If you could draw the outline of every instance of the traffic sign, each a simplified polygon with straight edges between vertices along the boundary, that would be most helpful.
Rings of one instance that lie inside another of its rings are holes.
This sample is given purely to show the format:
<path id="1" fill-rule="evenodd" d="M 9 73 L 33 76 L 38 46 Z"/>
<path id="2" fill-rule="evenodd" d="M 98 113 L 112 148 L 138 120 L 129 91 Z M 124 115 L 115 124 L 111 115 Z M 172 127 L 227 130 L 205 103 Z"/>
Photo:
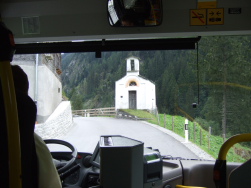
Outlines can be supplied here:
<path id="1" fill-rule="evenodd" d="M 206 15 L 206 9 L 191 9 L 190 12 L 190 25 L 194 26 L 197 25 L 206 25 L 206 20 L 207 22 Z"/>
<path id="2" fill-rule="evenodd" d="M 224 23 L 224 9 L 222 8 L 216 8 L 214 9 L 207 9 L 207 25 L 223 25 Z"/>

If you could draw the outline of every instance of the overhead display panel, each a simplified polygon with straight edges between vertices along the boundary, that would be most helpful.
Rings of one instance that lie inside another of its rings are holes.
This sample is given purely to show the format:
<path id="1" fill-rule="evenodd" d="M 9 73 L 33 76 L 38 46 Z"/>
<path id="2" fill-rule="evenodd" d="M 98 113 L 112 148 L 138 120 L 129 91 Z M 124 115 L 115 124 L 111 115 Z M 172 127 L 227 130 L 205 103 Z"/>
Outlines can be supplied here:
<path id="1" fill-rule="evenodd" d="M 207 8 L 216 8 L 217 6 L 217 0 L 198 0 L 197 7 L 198 9 Z"/>

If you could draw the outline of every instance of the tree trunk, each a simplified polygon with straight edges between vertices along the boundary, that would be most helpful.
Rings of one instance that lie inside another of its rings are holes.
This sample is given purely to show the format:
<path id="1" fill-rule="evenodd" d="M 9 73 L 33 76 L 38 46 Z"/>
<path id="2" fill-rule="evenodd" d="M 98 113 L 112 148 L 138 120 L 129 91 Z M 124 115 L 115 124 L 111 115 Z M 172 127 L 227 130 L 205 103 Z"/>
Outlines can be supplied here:
<path id="1" fill-rule="evenodd" d="M 223 72 L 224 70 L 223 75 L 224 79 L 223 92 L 223 97 L 222 114 L 222 134 L 223 140 L 225 143 L 226 137 L 226 131 L 227 115 L 227 96 L 226 98 L 227 92 L 227 84 L 226 86 L 227 82 L 227 64 L 225 56 L 224 55 L 223 66 Z"/>

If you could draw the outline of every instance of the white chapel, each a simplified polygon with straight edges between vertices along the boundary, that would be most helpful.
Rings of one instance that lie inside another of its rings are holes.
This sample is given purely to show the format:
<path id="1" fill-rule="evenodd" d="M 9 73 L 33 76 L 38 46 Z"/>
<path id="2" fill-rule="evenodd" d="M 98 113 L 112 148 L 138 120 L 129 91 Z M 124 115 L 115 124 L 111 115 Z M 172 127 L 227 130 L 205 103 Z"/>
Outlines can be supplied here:
<path id="1" fill-rule="evenodd" d="M 139 65 L 140 59 L 136 57 L 132 56 L 126 59 L 127 66 L 127 70 L 126 75 L 115 83 L 115 108 L 118 109 L 131 109 L 150 110 L 154 110 L 156 107 L 156 100 L 155 87 L 154 83 L 149 80 L 146 79 L 139 75 Z"/>

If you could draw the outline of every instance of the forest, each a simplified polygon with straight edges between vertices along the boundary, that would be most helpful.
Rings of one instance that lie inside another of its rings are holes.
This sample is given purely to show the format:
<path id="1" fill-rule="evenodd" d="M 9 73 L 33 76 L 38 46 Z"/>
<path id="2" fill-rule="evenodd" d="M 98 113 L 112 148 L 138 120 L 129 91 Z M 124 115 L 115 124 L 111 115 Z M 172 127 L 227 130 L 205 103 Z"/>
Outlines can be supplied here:
<path id="1" fill-rule="evenodd" d="M 62 55 L 62 79 L 64 95 L 71 101 L 73 109 L 83 109 L 115 106 L 115 82 L 126 75 L 126 58 L 130 56 L 135 56 L 140 58 L 140 75 L 154 82 L 156 86 L 156 95 L 158 112 L 173 115 L 180 115 L 188 118 L 201 124 L 205 129 L 212 128 L 212 134 L 217 135 L 221 135 L 225 138 L 235 134 L 251 132 L 251 59 L 251 36 L 209 36 L 202 37 L 196 50 L 138 51 L 120 52 L 102 52 L 102 58 L 95 58 L 95 53 L 71 53 Z"/>

